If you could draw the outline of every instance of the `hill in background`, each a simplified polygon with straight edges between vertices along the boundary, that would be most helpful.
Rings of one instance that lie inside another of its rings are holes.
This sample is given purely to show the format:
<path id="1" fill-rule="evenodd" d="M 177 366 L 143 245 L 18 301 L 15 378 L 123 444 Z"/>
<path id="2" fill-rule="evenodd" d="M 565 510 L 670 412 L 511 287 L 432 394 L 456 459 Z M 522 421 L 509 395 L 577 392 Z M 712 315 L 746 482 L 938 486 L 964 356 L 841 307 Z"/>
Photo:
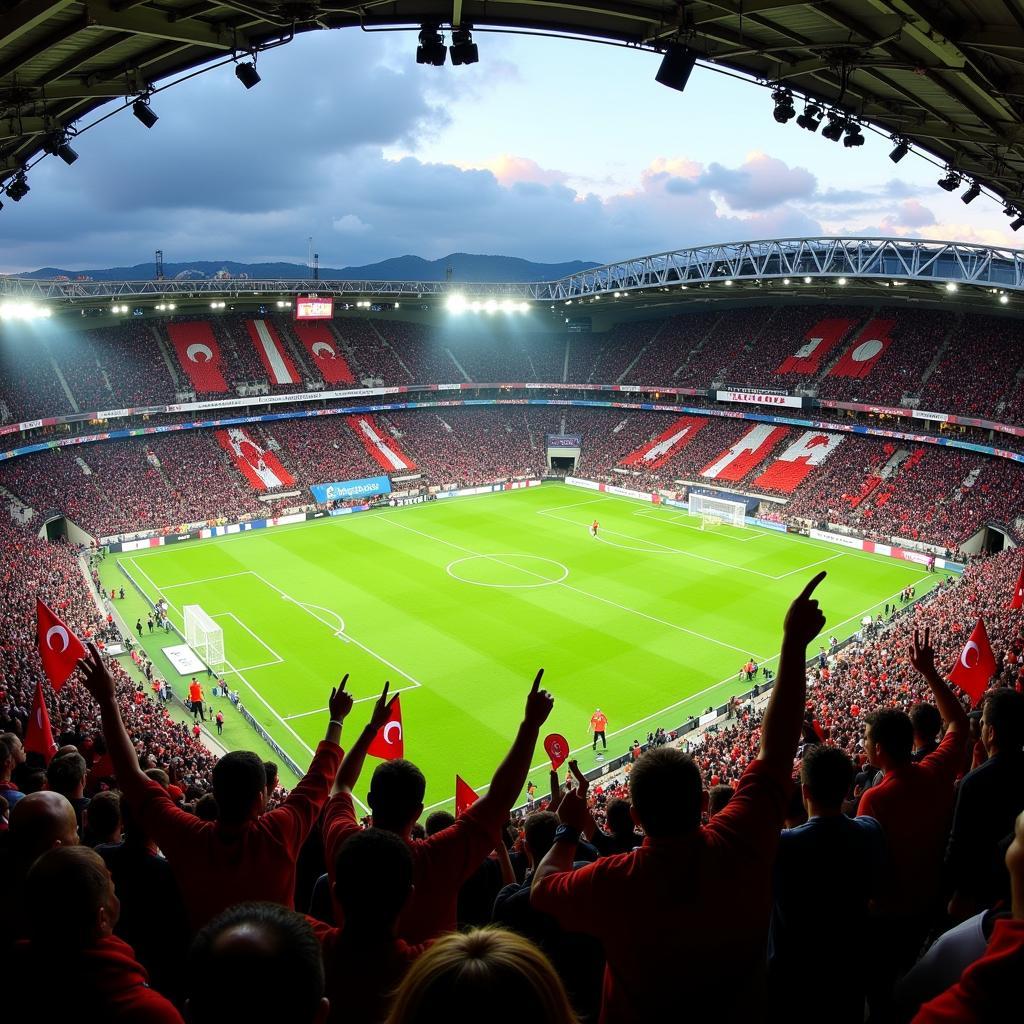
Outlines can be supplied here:
<path id="1" fill-rule="evenodd" d="M 552 280 L 598 266 L 595 262 L 574 261 L 553 264 L 537 263 L 514 257 L 455 253 L 433 261 L 410 255 L 389 259 L 370 265 L 339 268 L 320 267 L 320 280 L 350 280 L 355 279 L 440 281 L 445 279 L 447 267 L 452 267 L 452 280 L 470 283 L 481 282 L 516 282 Z M 307 279 L 312 275 L 305 265 L 280 262 L 251 264 L 232 261 L 191 261 L 182 263 L 168 262 L 163 266 L 165 279 L 206 279 L 220 277 L 234 279 Z M 74 278 L 84 277 L 94 280 L 152 280 L 156 274 L 153 261 L 131 266 L 92 270 L 74 270 L 49 267 L 14 276 L 33 279 Z"/>

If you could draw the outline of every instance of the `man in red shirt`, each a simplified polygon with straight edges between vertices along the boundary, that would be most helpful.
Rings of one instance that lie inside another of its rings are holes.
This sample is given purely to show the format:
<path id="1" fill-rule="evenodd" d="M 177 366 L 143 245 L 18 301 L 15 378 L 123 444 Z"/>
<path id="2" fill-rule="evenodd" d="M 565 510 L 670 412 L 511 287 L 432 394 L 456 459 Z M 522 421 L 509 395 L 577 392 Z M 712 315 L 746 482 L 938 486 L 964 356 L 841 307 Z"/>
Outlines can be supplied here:
<path id="1" fill-rule="evenodd" d="M 607 749 L 606 732 L 608 721 L 606 717 L 599 707 L 596 709 L 590 720 L 590 729 L 593 734 L 593 742 L 592 749 L 596 750 L 598 739 L 600 739 L 603 745 L 603 749 Z"/>
<path id="2" fill-rule="evenodd" d="M 553 708 L 553 697 L 539 687 L 543 671 L 539 671 L 526 701 L 525 714 L 509 753 L 496 770 L 487 791 L 450 826 L 428 838 L 412 840 L 411 831 L 423 811 L 425 778 L 415 765 L 403 759 L 384 761 L 375 769 L 367 799 L 373 814 L 373 826 L 399 835 L 411 848 L 414 865 L 414 891 L 399 921 L 398 936 L 411 944 L 422 943 L 456 927 L 457 897 L 460 888 L 500 842 L 500 833 L 512 806 L 524 788 L 540 729 Z M 360 827 L 353 805 L 352 790 L 359 777 L 368 747 L 390 714 L 387 683 L 364 730 L 350 749 L 339 770 L 323 819 L 325 855 L 333 889 L 335 882 L 333 871 L 342 842 Z"/>
<path id="3" fill-rule="evenodd" d="M 648 751 L 633 767 L 629 781 L 634 819 L 647 833 L 642 847 L 629 853 L 603 858 L 579 870 L 572 870 L 579 836 L 588 823 L 586 803 L 574 794 L 562 800 L 554 845 L 533 874 L 531 906 L 554 917 L 562 928 L 600 938 L 607 957 L 601 1015 L 602 1024 L 648 1021 L 660 1016 L 684 994 L 688 1014 L 718 1020 L 760 1019 L 771 896 L 772 867 L 792 783 L 792 764 L 799 740 L 805 702 L 807 645 L 819 634 L 825 620 L 811 594 L 826 574 L 822 571 L 802 590 L 786 616 L 778 677 L 764 719 L 758 758 L 748 767 L 728 805 L 704 827 L 700 823 L 707 800 L 694 760 L 673 746 Z M 637 927 L 637 922 L 671 922 L 671 927 Z"/>
<path id="4" fill-rule="evenodd" d="M 887 841 L 890 867 L 883 881 L 876 908 L 883 918 L 878 934 L 886 949 L 877 959 L 893 971 L 912 961 L 940 905 L 940 876 L 955 798 L 954 783 L 963 765 L 968 733 L 968 718 L 960 702 L 936 670 L 929 629 L 925 630 L 923 644 L 917 631 L 910 652 L 911 665 L 925 678 L 948 730 L 937 748 L 917 763 L 913 762 L 914 729 L 908 714 L 898 709 L 884 708 L 867 715 L 863 746 L 869 762 L 883 771 L 882 781 L 863 792 L 857 813 L 879 820 Z"/>
<path id="5" fill-rule="evenodd" d="M 103 731 L 119 787 L 145 833 L 157 844 L 169 862 L 182 891 L 192 927 L 197 929 L 225 908 L 244 901 L 263 900 L 293 907 L 296 860 L 300 849 L 319 814 L 342 756 L 339 744 L 343 720 L 352 708 L 352 698 L 345 690 L 347 674 L 329 699 L 330 722 L 308 772 L 282 805 L 264 814 L 267 799 L 266 774 L 262 760 L 254 752 L 234 751 L 222 756 L 214 768 L 212 782 L 219 813 L 216 822 L 205 822 L 177 807 L 165 789 L 144 774 L 120 715 L 113 678 L 95 647 L 89 644 L 90 656 L 80 662 L 84 684 L 100 707 Z"/>

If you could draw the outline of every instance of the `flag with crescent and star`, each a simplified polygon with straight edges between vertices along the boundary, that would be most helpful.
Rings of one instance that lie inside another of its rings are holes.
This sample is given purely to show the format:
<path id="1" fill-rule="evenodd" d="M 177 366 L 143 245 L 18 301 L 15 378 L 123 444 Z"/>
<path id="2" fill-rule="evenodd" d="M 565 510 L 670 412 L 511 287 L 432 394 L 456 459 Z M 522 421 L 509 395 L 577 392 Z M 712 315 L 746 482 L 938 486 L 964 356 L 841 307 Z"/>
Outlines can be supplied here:
<path id="1" fill-rule="evenodd" d="M 971 697 L 972 705 L 976 705 L 987 690 L 990 681 L 996 670 L 996 665 L 983 620 L 979 618 L 953 669 L 949 674 L 949 680 L 954 683 Z"/>
<path id="2" fill-rule="evenodd" d="M 1022 565 L 1014 590 L 1011 600 L 1007 607 L 1012 610 L 1021 609 L 1024 605 L 1024 565 Z"/>
<path id="3" fill-rule="evenodd" d="M 396 695 L 392 701 L 388 719 L 382 726 L 368 747 L 368 754 L 384 760 L 400 759 L 404 757 L 404 738 L 400 698 Z"/>
<path id="4" fill-rule="evenodd" d="M 86 648 L 69 628 L 43 601 L 37 598 L 37 631 L 39 655 L 45 673 L 55 691 L 59 691 L 74 670 L 79 660 L 86 656 Z"/>
<path id="5" fill-rule="evenodd" d="M 53 737 L 50 721 L 43 694 L 42 683 L 37 680 L 34 700 L 30 718 L 26 726 L 23 745 L 26 752 L 40 754 L 48 764 L 58 749 Z"/>

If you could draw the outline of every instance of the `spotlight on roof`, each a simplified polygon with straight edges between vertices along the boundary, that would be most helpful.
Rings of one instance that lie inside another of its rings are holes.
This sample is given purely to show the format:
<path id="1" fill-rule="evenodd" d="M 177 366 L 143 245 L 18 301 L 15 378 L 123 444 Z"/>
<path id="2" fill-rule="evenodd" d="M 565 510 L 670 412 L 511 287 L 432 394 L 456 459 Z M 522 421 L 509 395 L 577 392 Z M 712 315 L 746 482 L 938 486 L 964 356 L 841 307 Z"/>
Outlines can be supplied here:
<path id="1" fill-rule="evenodd" d="M 479 61 L 478 46 L 472 41 L 471 25 L 463 25 L 458 28 L 453 28 L 450 50 L 451 62 L 453 66 L 475 64 Z"/>
<path id="2" fill-rule="evenodd" d="M 844 140 L 844 146 L 847 148 L 863 146 L 865 141 L 860 127 L 857 123 L 850 121 L 846 127 L 846 134 Z"/>
<path id="3" fill-rule="evenodd" d="M 905 140 L 893 138 L 895 145 L 889 156 L 890 160 L 895 163 L 899 163 L 908 153 L 910 149 L 909 145 Z"/>
<path id="4" fill-rule="evenodd" d="M 1010 217 L 1017 215 L 1018 211 L 1011 202 L 1004 202 L 1003 212 L 1005 216 Z"/>
<path id="5" fill-rule="evenodd" d="M 838 285 L 843 286 L 847 284 L 847 277 L 839 277 L 837 280 Z"/>
<path id="6" fill-rule="evenodd" d="M 439 30 L 439 25 L 435 24 L 423 23 L 419 35 L 419 43 L 416 53 L 416 60 L 418 64 L 427 64 L 435 66 L 443 66 L 445 62 L 447 51 L 443 36 Z"/>
<path id="7" fill-rule="evenodd" d="M 77 161 L 79 154 L 68 144 L 67 137 L 61 134 L 57 134 L 49 139 L 44 145 L 45 152 L 60 157 L 66 164 L 70 165 Z"/>
<path id="8" fill-rule="evenodd" d="M 1024 224 L 1024 214 L 1019 214 L 1019 212 L 1015 220 L 1011 221 L 1009 227 L 1014 231 L 1018 231 Z"/>
<path id="9" fill-rule="evenodd" d="M 950 293 L 955 293 L 958 289 L 958 285 L 954 282 L 950 281 L 945 284 L 945 290 Z"/>
<path id="10" fill-rule="evenodd" d="M 6 189 L 8 197 L 15 202 L 20 202 L 28 193 L 30 190 L 25 174 L 22 170 L 8 184 Z"/>
<path id="11" fill-rule="evenodd" d="M 806 284 L 810 284 L 812 280 L 810 276 L 805 276 L 802 281 Z"/>
<path id="12" fill-rule="evenodd" d="M 838 142 L 843 135 L 847 127 L 846 118 L 840 113 L 833 111 L 828 113 L 828 122 L 825 128 L 822 129 L 822 136 L 834 142 Z"/>
<path id="13" fill-rule="evenodd" d="M 684 91 L 691 73 L 696 63 L 697 54 L 682 43 L 674 42 L 669 44 L 655 78 L 658 83 L 678 91 Z"/>
<path id="14" fill-rule="evenodd" d="M 453 314 L 459 314 L 464 312 L 467 308 L 467 302 L 464 295 L 456 293 L 449 296 L 446 301 L 446 307 L 447 311 Z"/>
<path id="15" fill-rule="evenodd" d="M 1008 295 L 1004 294 L 999 296 L 999 300 L 1000 304 L 1004 304 L 1004 305 L 1008 303 L 1009 299 Z"/>
<path id="16" fill-rule="evenodd" d="M 787 124 L 795 115 L 792 93 L 786 89 L 778 88 L 773 91 L 772 96 L 775 104 L 773 114 L 775 120 L 781 124 Z"/>
<path id="17" fill-rule="evenodd" d="M 961 176 L 951 168 L 943 178 L 939 179 L 937 183 L 939 187 L 948 192 L 955 191 L 961 183 Z"/>
<path id="18" fill-rule="evenodd" d="M 256 69 L 255 62 L 238 63 L 235 68 L 235 74 L 238 79 L 247 91 L 261 82 L 261 77 Z"/>
<path id="19" fill-rule="evenodd" d="M 975 200 L 981 193 L 981 187 L 976 181 L 962 194 L 961 199 L 964 204 L 969 204 Z"/>
<path id="20" fill-rule="evenodd" d="M 797 119 L 797 123 L 800 127 L 812 132 L 816 132 L 819 126 L 823 115 L 822 109 L 818 104 L 812 103 L 807 106 L 803 112 Z"/>
<path id="21" fill-rule="evenodd" d="M 146 127 L 150 129 L 154 126 L 159 119 L 146 100 L 140 98 L 133 103 L 132 107 L 132 111 L 135 117 Z"/>

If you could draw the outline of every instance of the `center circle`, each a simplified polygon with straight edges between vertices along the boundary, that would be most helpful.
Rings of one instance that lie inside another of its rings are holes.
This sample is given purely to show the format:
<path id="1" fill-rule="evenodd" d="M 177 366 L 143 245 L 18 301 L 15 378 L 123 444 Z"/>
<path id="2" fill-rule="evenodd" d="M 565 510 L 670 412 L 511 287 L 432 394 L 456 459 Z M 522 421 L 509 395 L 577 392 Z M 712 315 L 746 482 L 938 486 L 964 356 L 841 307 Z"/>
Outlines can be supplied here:
<path id="1" fill-rule="evenodd" d="M 479 586 L 503 589 L 533 589 L 558 584 L 567 578 L 569 571 L 565 565 L 557 561 L 535 555 L 511 553 L 474 555 L 454 560 L 445 567 L 448 575 L 461 582 Z"/>

